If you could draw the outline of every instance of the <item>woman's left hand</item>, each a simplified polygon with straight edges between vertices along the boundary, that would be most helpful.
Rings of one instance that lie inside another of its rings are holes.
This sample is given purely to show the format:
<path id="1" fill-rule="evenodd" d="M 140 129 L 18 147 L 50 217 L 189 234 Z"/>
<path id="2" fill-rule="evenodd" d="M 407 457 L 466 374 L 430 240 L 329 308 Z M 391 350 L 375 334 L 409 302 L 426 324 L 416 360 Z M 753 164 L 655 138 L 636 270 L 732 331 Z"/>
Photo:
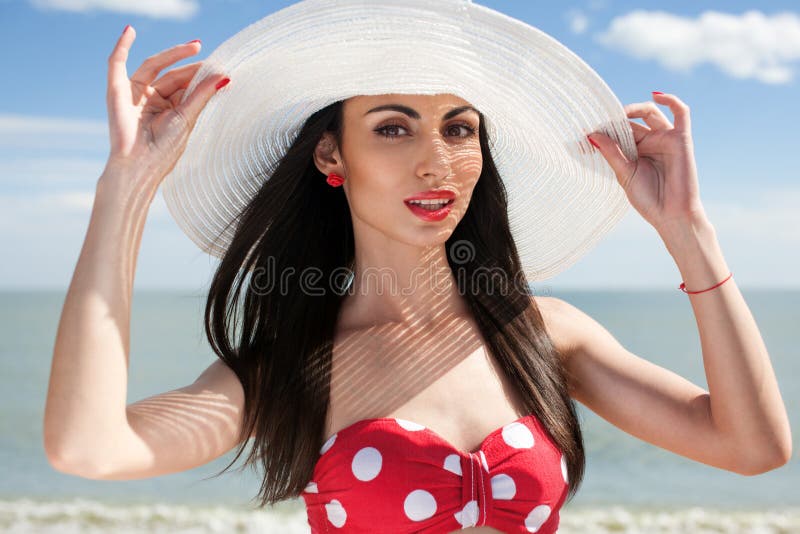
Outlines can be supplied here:
<path id="1" fill-rule="evenodd" d="M 654 102 L 645 102 L 629 104 L 624 108 L 629 118 L 642 118 L 647 126 L 629 120 L 637 147 L 638 161 L 629 161 L 613 139 L 599 132 L 588 134 L 596 142 L 601 153 L 614 171 L 631 204 L 660 233 L 677 224 L 690 223 L 704 220 L 706 216 L 699 197 L 699 188 L 692 141 L 689 107 L 674 95 L 653 93 Z M 675 119 L 674 127 L 656 104 L 668 105 Z"/>

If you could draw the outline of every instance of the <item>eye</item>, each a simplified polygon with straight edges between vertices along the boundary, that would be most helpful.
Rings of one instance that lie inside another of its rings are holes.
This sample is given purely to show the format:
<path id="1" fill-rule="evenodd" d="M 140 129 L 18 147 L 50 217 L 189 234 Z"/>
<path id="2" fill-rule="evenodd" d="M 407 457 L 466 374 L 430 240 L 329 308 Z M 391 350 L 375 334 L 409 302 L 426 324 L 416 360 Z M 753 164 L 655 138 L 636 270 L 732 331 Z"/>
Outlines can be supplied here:
<path id="1" fill-rule="evenodd" d="M 389 133 L 390 130 L 393 131 L 398 128 L 402 130 L 406 130 L 402 125 L 392 123 L 393 124 L 388 124 L 381 127 L 375 129 L 374 131 L 379 133 L 381 136 L 389 138 L 394 138 L 398 136 L 397 134 L 393 133 Z"/>
<path id="2" fill-rule="evenodd" d="M 470 137 L 475 134 L 475 129 L 469 125 L 465 123 L 460 123 L 458 124 L 453 124 L 448 127 L 448 130 L 454 128 L 464 128 L 467 132 L 465 135 L 459 136 L 465 138 Z"/>

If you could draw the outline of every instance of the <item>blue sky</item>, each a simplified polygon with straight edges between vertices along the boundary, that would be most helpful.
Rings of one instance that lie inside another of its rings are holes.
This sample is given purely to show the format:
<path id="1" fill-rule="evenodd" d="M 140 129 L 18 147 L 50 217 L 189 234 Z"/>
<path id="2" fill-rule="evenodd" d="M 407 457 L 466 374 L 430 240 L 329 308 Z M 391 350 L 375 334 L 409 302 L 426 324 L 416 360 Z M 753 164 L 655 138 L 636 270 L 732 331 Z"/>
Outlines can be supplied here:
<path id="1" fill-rule="evenodd" d="M 796 159 L 799 121 L 800 6 L 796 1 L 752 2 L 617 2 L 593 0 L 566 2 L 482 0 L 482 4 L 532 24 L 565 44 L 601 75 L 623 104 L 650 100 L 652 90 L 674 93 L 690 105 L 701 198 L 740 288 L 800 287 L 800 184 Z M 134 26 L 138 34 L 128 61 L 129 74 L 148 56 L 180 42 L 201 38 L 202 52 L 178 65 L 207 57 L 214 48 L 249 24 L 294 2 L 227 0 L 0 0 L 0 226 L 3 260 L 0 264 L 0 288 L 67 288 L 86 232 L 95 185 L 108 155 L 107 119 L 105 101 L 107 57 L 126 23 Z M 654 229 L 631 208 L 620 224 L 580 261 L 560 275 L 535 285 L 538 293 L 576 288 L 630 288 L 677 289 L 681 275 Z M 183 288 L 203 292 L 217 262 L 197 249 L 172 220 L 159 193 L 151 206 L 137 265 L 135 288 Z"/>

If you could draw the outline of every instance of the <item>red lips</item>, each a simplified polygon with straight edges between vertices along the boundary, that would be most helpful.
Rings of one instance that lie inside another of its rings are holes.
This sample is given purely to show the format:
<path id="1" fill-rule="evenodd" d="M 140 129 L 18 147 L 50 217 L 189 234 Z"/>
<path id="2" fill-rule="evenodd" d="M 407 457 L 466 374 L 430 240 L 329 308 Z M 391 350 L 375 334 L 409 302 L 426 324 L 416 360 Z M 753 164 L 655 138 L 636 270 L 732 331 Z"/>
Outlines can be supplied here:
<path id="1" fill-rule="evenodd" d="M 449 190 L 430 190 L 423 192 L 419 193 L 405 199 L 406 202 L 412 200 L 429 200 L 433 199 L 450 200 L 455 199 L 456 194 Z"/>

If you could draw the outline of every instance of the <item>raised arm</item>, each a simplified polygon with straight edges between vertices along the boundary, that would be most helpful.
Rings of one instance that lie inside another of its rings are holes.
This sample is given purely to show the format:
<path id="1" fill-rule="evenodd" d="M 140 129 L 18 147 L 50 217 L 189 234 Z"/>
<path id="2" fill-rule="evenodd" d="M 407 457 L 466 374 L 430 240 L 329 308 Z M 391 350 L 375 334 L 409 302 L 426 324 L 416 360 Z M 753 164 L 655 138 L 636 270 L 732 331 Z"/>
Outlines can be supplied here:
<path id="1" fill-rule="evenodd" d="M 133 431 L 126 406 L 131 300 L 137 255 L 148 209 L 160 183 L 173 167 L 183 150 L 190 131 L 204 105 L 214 93 L 219 76 L 206 79 L 184 103 L 180 103 L 181 95 L 199 66 L 197 62 L 173 70 L 156 80 L 158 72 L 170 65 L 199 51 L 198 42 L 176 46 L 148 58 L 131 78 L 127 77 L 125 62 L 135 35 L 133 28 L 126 27 L 109 58 L 107 101 L 111 150 L 107 165 L 97 183 L 93 207 L 86 235 L 64 302 L 56 336 L 44 418 L 44 448 L 51 463 L 59 469 L 76 473 L 95 473 L 118 451 L 132 447 Z"/>
<path id="2" fill-rule="evenodd" d="M 594 390 L 584 394 L 590 402 L 599 402 L 601 392 L 620 391 L 615 387 L 631 384 L 629 396 L 618 401 L 621 412 L 626 402 L 628 413 L 635 412 L 648 395 L 656 399 L 647 413 L 635 413 L 642 421 L 655 412 L 654 425 L 664 423 L 664 430 L 651 429 L 652 442 L 674 444 L 684 455 L 747 474 L 759 473 L 785 464 L 791 456 L 792 442 L 789 421 L 767 350 L 755 321 L 726 264 L 713 227 L 701 205 L 691 131 L 689 107 L 674 95 L 654 92 L 654 101 L 626 105 L 628 117 L 644 119 L 646 126 L 630 121 L 638 151 L 637 161 L 629 161 L 611 138 L 599 133 L 589 134 L 612 168 L 632 205 L 657 231 L 678 267 L 697 322 L 709 392 L 705 394 L 698 388 L 634 359 L 607 336 L 604 330 L 584 321 L 591 335 L 582 334 L 585 344 L 582 358 L 576 359 L 577 371 Z M 674 126 L 655 104 L 668 105 L 673 114 Z M 686 439 L 680 445 L 672 441 L 681 431 Z M 617 416 L 617 407 L 606 406 L 607 413 Z M 607 350 L 596 348 L 604 339 Z M 704 436 L 713 437 L 716 443 L 710 444 Z M 667 423 L 680 425 L 677 432 Z"/>

